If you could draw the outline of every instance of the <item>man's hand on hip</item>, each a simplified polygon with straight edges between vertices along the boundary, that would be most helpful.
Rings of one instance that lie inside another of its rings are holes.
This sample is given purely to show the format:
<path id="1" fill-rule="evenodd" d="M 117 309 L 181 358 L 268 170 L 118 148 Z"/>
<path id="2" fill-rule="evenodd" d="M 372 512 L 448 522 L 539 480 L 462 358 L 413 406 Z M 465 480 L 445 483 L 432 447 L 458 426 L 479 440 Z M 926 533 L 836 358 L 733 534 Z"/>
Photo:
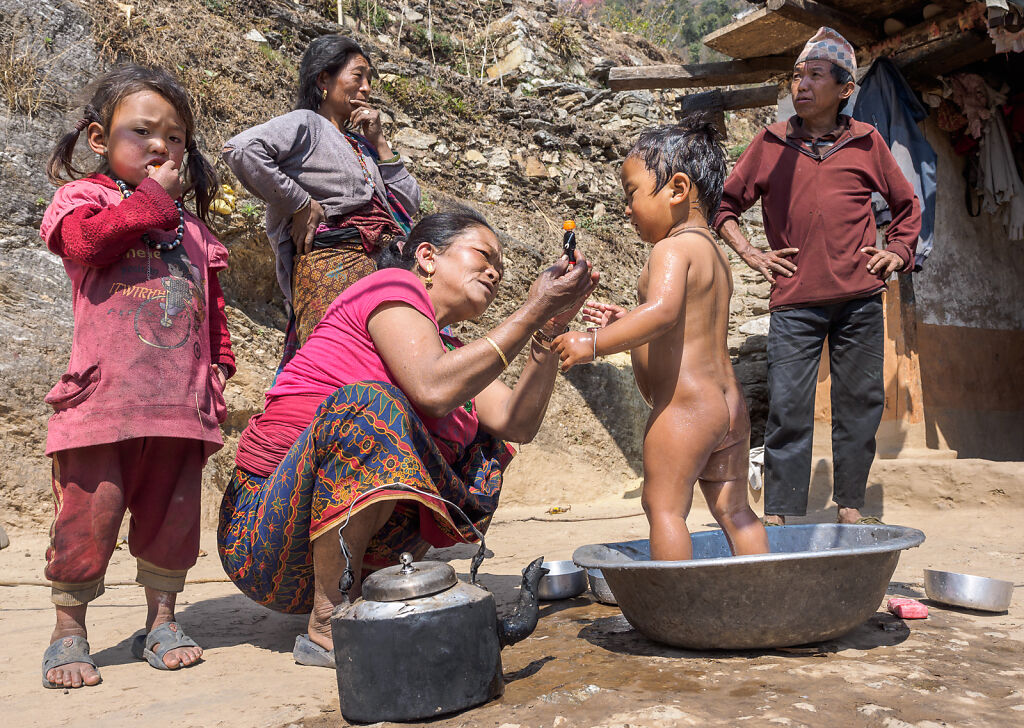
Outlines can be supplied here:
<path id="1" fill-rule="evenodd" d="M 718 232 L 720 236 L 741 258 L 751 268 L 760 272 L 770 284 L 775 285 L 775 273 L 789 278 L 798 270 L 795 263 L 787 259 L 797 253 L 798 249 L 793 247 L 777 250 L 770 250 L 766 252 L 752 246 L 744 235 L 735 219 L 728 219 L 720 227 Z"/>
<path id="2" fill-rule="evenodd" d="M 786 277 L 792 277 L 797 270 L 796 264 L 786 258 L 794 255 L 798 252 L 798 248 L 788 248 L 777 250 L 764 251 L 752 246 L 742 252 L 738 253 L 743 261 L 753 269 L 759 271 L 770 284 L 775 284 L 775 273 Z"/>
<path id="3" fill-rule="evenodd" d="M 892 273 L 903 269 L 907 263 L 896 253 L 886 250 L 881 250 L 873 246 L 869 246 L 861 249 L 861 252 L 871 257 L 867 264 L 868 271 L 884 280 L 888 278 Z"/>

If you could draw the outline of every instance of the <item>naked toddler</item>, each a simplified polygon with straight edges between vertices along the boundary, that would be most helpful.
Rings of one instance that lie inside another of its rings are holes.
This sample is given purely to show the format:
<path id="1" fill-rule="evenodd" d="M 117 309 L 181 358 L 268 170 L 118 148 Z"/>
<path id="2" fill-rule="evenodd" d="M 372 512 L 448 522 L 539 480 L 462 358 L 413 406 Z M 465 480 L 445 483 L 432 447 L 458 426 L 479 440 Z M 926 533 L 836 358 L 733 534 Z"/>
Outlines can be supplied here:
<path id="1" fill-rule="evenodd" d="M 769 549 L 765 529 L 747 503 L 747 489 L 750 425 L 745 402 L 728 354 L 727 335 L 732 279 L 728 261 L 707 226 L 720 204 L 727 162 L 717 129 L 702 117 L 690 117 L 675 125 L 644 130 L 628 155 L 619 174 L 626 198 L 626 212 L 642 240 L 655 244 L 638 280 L 638 306 L 630 311 L 613 305 L 590 302 L 584 309 L 584 320 L 597 325 L 593 331 L 565 333 L 552 344 L 561 357 L 563 371 L 601 355 L 630 350 L 637 386 L 653 409 L 646 427 L 643 452 L 644 480 L 642 503 L 649 521 L 651 559 L 680 560 L 692 558 L 692 544 L 685 520 L 691 507 L 694 483 L 698 481 L 713 515 L 723 529 L 734 555 L 766 553 Z"/>

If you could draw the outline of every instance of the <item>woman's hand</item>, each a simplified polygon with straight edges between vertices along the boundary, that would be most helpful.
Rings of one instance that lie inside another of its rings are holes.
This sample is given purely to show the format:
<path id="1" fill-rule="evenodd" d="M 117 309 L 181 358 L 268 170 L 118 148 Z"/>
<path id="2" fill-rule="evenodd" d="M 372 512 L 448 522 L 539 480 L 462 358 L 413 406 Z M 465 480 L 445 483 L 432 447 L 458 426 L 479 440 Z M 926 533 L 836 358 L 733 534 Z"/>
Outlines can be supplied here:
<path id="1" fill-rule="evenodd" d="M 380 113 L 378 109 L 374 108 L 364 101 L 352 99 L 350 103 L 353 107 L 348 123 L 355 128 L 361 128 L 360 133 L 374 144 L 378 138 L 383 136 L 382 124 L 380 118 Z"/>
<path id="2" fill-rule="evenodd" d="M 382 159 L 389 159 L 395 155 L 384 135 L 380 115 L 380 111 L 364 101 L 352 100 L 351 103 L 354 108 L 349 117 L 349 124 L 356 129 L 361 129 L 360 133 L 374 146 Z"/>
<path id="3" fill-rule="evenodd" d="M 586 323 L 593 324 L 598 328 L 603 328 L 622 317 L 629 311 L 618 305 L 601 303 L 596 301 L 588 301 L 583 308 L 582 320 Z"/>
<path id="4" fill-rule="evenodd" d="M 312 244 L 319 224 L 325 220 L 325 214 L 321 205 L 311 197 L 306 205 L 292 215 L 291 228 L 291 238 L 296 250 L 296 256 L 304 255 L 312 250 Z"/>
<path id="5" fill-rule="evenodd" d="M 573 366 L 592 362 L 595 358 L 594 353 L 597 331 L 581 332 L 572 331 L 557 337 L 552 344 L 551 349 L 559 358 L 561 362 L 561 371 L 566 372 Z"/>
<path id="6" fill-rule="evenodd" d="M 599 272 L 592 267 L 586 259 L 581 250 L 577 249 L 576 254 L 577 262 L 570 267 L 567 256 L 562 257 L 539 275 L 532 285 L 525 306 L 532 304 L 539 307 L 544 319 L 553 319 L 561 331 L 581 308 L 587 297 L 595 288 L 599 279 Z"/>

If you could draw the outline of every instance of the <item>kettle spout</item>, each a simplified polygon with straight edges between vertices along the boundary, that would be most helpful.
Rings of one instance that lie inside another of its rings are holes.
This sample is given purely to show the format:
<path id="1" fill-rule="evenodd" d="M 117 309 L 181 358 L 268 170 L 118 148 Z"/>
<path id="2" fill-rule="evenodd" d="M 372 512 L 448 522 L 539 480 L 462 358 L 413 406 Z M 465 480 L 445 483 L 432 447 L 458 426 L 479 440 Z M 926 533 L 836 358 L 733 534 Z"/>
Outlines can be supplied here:
<path id="1" fill-rule="evenodd" d="M 543 557 L 539 557 L 528 565 L 523 571 L 523 579 L 518 603 L 511 613 L 498 621 L 497 628 L 500 645 L 503 647 L 517 643 L 531 634 L 536 628 L 539 616 L 539 605 L 537 593 L 538 582 L 548 570 L 542 567 Z"/>

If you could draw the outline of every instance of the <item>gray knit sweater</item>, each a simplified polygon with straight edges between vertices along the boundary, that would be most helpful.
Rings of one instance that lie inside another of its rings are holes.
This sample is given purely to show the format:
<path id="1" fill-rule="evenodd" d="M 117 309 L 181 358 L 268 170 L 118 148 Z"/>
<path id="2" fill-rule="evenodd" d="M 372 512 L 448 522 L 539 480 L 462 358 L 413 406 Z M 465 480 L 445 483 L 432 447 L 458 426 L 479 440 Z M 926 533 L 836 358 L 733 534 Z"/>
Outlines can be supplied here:
<path id="1" fill-rule="evenodd" d="M 277 277 L 286 300 L 290 301 L 294 248 L 290 235 L 291 217 L 311 197 L 323 206 L 328 221 L 346 214 L 370 202 L 373 191 L 365 178 L 358 158 L 349 142 L 328 119 L 310 110 L 296 110 L 244 131 L 226 142 L 222 155 L 225 162 L 248 190 L 266 203 L 266 231 L 275 252 Z M 378 165 L 366 154 L 366 167 L 379 190 L 386 184 L 411 217 L 418 212 L 420 201 L 420 188 L 401 161 Z"/>

